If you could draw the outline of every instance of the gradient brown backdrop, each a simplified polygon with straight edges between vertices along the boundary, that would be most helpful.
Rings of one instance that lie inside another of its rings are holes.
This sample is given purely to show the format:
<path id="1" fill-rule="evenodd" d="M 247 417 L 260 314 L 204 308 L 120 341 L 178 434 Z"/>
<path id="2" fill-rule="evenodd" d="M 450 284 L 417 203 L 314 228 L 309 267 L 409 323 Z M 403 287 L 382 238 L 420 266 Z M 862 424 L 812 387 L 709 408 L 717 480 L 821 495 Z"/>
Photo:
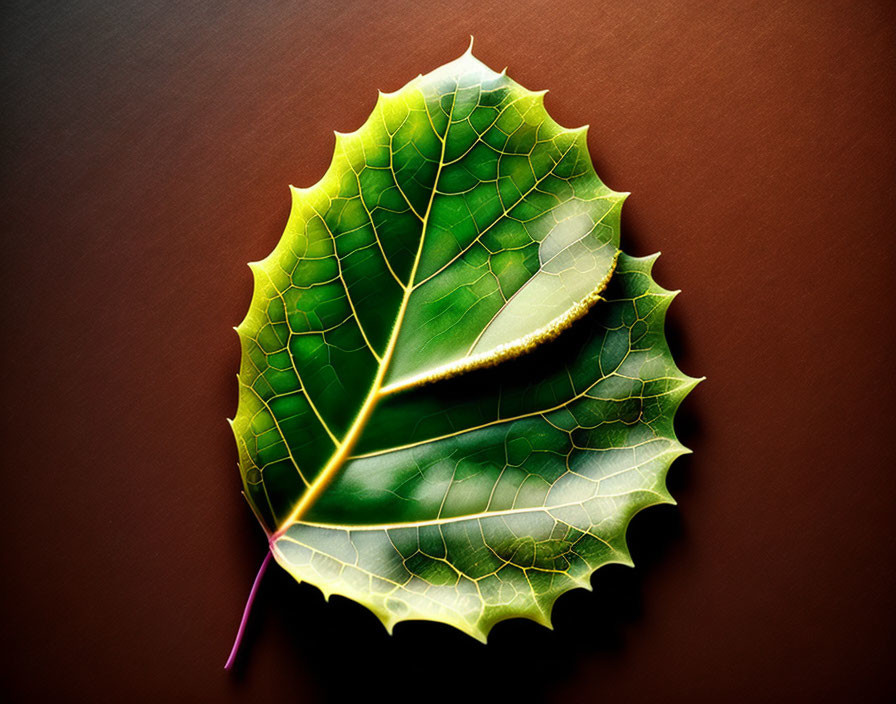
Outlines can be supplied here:
<path id="1" fill-rule="evenodd" d="M 614 701 L 884 700 L 894 695 L 894 458 L 893 335 L 896 24 L 890 2 L 531 2 L 455 3 L 32 3 L 5 6 L 2 35 L 3 363 L 2 638 L 0 699 L 100 701 L 374 701 L 383 694 L 401 700 Z M 310 185 L 324 172 L 334 143 L 331 131 L 358 128 L 375 103 L 377 89 L 390 90 L 462 53 L 474 33 L 478 57 L 533 89 L 551 88 L 546 106 L 563 125 L 591 124 L 590 146 L 598 171 L 612 188 L 633 192 L 623 212 L 623 247 L 637 255 L 663 250 L 656 272 L 660 284 L 684 290 L 673 306 L 670 335 L 684 371 L 709 377 L 685 404 L 678 427 L 695 454 L 676 463 L 669 480 L 680 506 L 653 509 L 636 518 L 631 534 L 637 568 L 607 567 L 594 578 L 595 593 L 575 592 L 559 601 L 553 634 L 527 622 L 502 624 L 486 648 L 440 625 L 403 623 L 391 639 L 364 609 L 338 598 L 327 606 L 317 591 L 273 570 L 266 578 L 236 675 L 221 670 L 265 543 L 239 493 L 235 448 L 225 418 L 235 413 L 238 342 L 233 330 L 250 302 L 251 278 L 245 262 L 265 256 L 278 239 L 290 208 L 287 184 Z"/>

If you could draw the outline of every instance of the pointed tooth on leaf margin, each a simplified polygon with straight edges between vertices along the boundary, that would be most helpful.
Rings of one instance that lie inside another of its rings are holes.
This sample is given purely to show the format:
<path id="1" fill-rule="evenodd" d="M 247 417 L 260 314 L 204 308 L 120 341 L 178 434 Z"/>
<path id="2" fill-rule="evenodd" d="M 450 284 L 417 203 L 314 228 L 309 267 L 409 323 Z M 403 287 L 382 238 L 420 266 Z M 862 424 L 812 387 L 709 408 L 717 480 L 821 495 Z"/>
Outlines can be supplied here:
<path id="1" fill-rule="evenodd" d="M 523 614 L 521 617 L 532 621 L 538 625 L 544 627 L 549 630 L 553 630 L 553 626 L 550 617 L 539 611 L 528 614 Z"/>
<path id="2" fill-rule="evenodd" d="M 335 137 L 334 146 L 333 160 L 328 170 L 333 167 L 335 160 L 339 157 L 340 153 L 346 151 L 346 144 L 359 130 L 363 128 L 363 124 L 362 127 L 354 132 L 341 132 L 333 129 L 334 139 Z"/>
<path id="3" fill-rule="evenodd" d="M 634 562 L 630 553 L 630 549 L 624 536 L 623 537 L 618 546 L 614 546 L 615 558 L 611 559 L 601 565 L 614 564 L 618 564 L 629 567 L 634 567 Z M 650 505 L 655 505 L 656 502 Z M 632 519 L 629 516 L 629 521 Z M 626 525 L 626 531 L 628 526 Z"/>
<path id="4" fill-rule="evenodd" d="M 490 630 L 493 625 L 487 625 L 485 628 L 479 627 L 458 628 L 466 633 L 473 638 L 481 643 L 486 644 Z"/>
<path id="5" fill-rule="evenodd" d="M 370 123 L 376 119 L 380 119 L 385 123 L 389 122 L 386 111 L 397 101 L 402 103 L 405 98 L 401 95 L 417 82 L 423 76 L 419 76 L 396 90 L 391 92 L 387 91 L 378 90 L 377 100 L 368 118 L 359 130 L 367 128 Z"/>
<path id="6" fill-rule="evenodd" d="M 643 266 L 644 267 L 643 272 L 652 276 L 652 271 L 655 263 L 662 253 L 660 250 L 654 253 L 640 257 L 631 257 L 632 261 Z M 658 287 L 660 286 L 654 281 L 653 283 Z"/>
<path id="7" fill-rule="evenodd" d="M 345 132 L 337 130 L 333 131 L 336 138 L 336 144 L 334 150 L 334 159 L 338 152 L 338 148 L 347 141 L 357 136 L 365 130 L 378 116 L 385 101 L 390 98 L 400 93 L 408 87 L 412 81 L 398 89 L 390 93 L 381 90 L 377 90 L 377 98 L 373 107 L 367 117 L 359 127 L 353 131 Z"/>
<path id="8" fill-rule="evenodd" d="M 305 194 L 312 190 L 315 186 L 307 187 L 297 187 L 293 185 L 289 185 L 291 197 L 291 210 L 290 217 L 293 211 L 297 208 L 300 198 Z"/>
<path id="9" fill-rule="evenodd" d="M 395 625 L 402 619 L 397 618 L 396 616 L 386 609 L 380 609 L 375 607 L 370 604 L 364 604 L 369 609 L 370 609 L 383 625 L 388 634 L 392 637 Z"/>
<path id="10" fill-rule="evenodd" d="M 576 588 L 581 588 L 593 593 L 593 585 L 591 584 L 590 575 L 587 577 L 577 577 L 573 579 Z"/>
<path id="11" fill-rule="evenodd" d="M 245 316 L 239 324 L 233 328 L 244 345 L 250 339 L 246 334 L 243 329 L 252 314 L 255 301 L 260 294 L 260 290 L 259 271 L 261 270 L 264 260 L 248 262 L 247 265 L 253 276 L 253 282 L 252 303 L 247 311 Z"/>
<path id="12" fill-rule="evenodd" d="M 628 543 L 628 532 L 632 519 L 644 509 L 660 504 L 676 504 L 675 500 L 665 488 L 665 481 L 672 464 L 676 458 L 691 451 L 675 439 L 673 448 L 664 455 L 664 466 L 660 471 L 659 476 L 663 483 L 662 490 L 655 492 L 659 500 L 650 502 L 645 501 L 635 505 L 632 510 L 624 519 L 620 543 L 614 547 L 617 559 L 610 559 L 588 566 L 587 573 L 578 577 L 571 577 L 573 583 L 556 594 L 549 603 L 551 612 L 559 597 L 572 589 L 581 588 L 593 591 L 591 580 L 597 570 L 609 564 L 621 564 L 631 567 L 635 566 Z M 536 603 L 533 607 L 506 617 L 509 618 L 527 618 L 550 627 L 551 620 L 539 609 Z M 687 383 L 676 392 L 681 395 L 672 413 L 673 423 L 680 403 L 703 378 L 694 378 L 683 374 L 675 365 L 675 370 Z M 650 268 L 660 254 L 640 258 L 630 257 L 630 261 L 641 264 L 643 273 L 650 275 Z M 488 624 L 485 630 L 486 635 L 498 621 Z M 651 277 L 652 286 L 659 287 Z"/>
<path id="13" fill-rule="evenodd" d="M 472 54 L 472 41 L 467 50 L 460 56 L 456 59 L 433 70 L 426 76 L 433 76 L 443 71 L 448 74 L 461 69 L 458 73 L 459 76 L 465 73 L 479 72 L 487 75 L 496 76 L 500 75 Z"/>
<path id="14" fill-rule="evenodd" d="M 544 105 L 544 99 L 549 91 L 547 89 L 536 91 L 530 90 L 522 86 L 519 87 L 530 96 L 531 96 L 537 105 L 547 113 L 547 111 Z M 548 119 L 553 121 L 553 119 L 548 113 L 547 118 Z M 507 79 L 511 81 L 513 79 Z M 507 75 L 502 73 L 502 75 Z"/>

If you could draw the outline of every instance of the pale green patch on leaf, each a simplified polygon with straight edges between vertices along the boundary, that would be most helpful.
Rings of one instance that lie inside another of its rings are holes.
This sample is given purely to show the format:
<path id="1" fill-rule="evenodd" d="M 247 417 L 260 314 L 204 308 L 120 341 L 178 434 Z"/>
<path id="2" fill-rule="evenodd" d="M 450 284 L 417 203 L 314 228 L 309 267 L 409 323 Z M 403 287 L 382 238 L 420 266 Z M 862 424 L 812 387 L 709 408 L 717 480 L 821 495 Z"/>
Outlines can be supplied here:
<path id="1" fill-rule="evenodd" d="M 273 556 L 296 578 L 367 605 L 390 628 L 400 620 L 427 619 L 448 623 L 483 641 L 495 622 L 523 616 L 548 625 L 554 600 L 572 587 L 587 587 L 593 569 L 611 562 L 630 563 L 624 533 L 633 514 L 648 505 L 671 502 L 663 481 L 671 460 L 684 452 L 671 427 L 676 407 L 696 382 L 676 368 L 664 339 L 663 319 L 672 294 L 656 286 L 649 273 L 653 259 L 633 259 L 618 252 L 621 195 L 604 186 L 593 170 L 583 131 L 562 128 L 546 114 L 542 96 L 485 67 L 470 53 L 380 99 L 367 123 L 352 134 L 338 134 L 333 162 L 321 181 L 309 189 L 293 189 L 293 207 L 284 235 L 271 255 L 253 266 L 255 291 L 249 313 L 238 329 L 243 345 L 239 409 L 233 424 L 247 499 L 269 534 Z"/>

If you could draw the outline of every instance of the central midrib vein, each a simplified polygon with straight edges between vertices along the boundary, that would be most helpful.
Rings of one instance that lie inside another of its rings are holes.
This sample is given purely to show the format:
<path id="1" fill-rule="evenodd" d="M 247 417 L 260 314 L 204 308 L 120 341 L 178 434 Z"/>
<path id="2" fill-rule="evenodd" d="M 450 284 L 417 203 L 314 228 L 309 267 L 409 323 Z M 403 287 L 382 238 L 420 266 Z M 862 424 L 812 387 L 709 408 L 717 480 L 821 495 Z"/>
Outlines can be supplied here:
<path id="1" fill-rule="evenodd" d="M 458 88 L 455 87 L 444 136 L 439 138 L 442 143 L 438 166 L 428 204 L 422 220 L 420 240 L 411 271 L 395 321 L 391 335 L 370 390 L 355 419 L 341 442 L 323 469 L 311 484 L 289 516 L 285 519 L 277 531 L 270 536 L 269 542 L 273 544 L 285 533 L 292 524 L 299 520 L 316 501 L 342 467 L 360 437 L 367 422 L 382 394 L 383 383 L 395 348 L 409 300 L 414 288 L 417 272 L 423 249 L 428 221 L 437 190 L 438 183 L 445 160 L 445 155 L 448 133 L 450 129 Z"/>

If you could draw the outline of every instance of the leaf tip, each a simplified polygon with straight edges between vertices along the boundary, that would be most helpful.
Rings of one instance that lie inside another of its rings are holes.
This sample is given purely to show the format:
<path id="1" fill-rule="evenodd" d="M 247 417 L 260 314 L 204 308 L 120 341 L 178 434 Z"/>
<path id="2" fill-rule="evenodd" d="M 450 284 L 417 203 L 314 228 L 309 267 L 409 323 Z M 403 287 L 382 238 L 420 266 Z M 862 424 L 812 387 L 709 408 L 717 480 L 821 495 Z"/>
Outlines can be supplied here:
<path id="1" fill-rule="evenodd" d="M 468 47 L 464 53 L 463 56 L 473 56 L 472 50 L 473 50 L 474 41 L 474 37 L 471 33 Z"/>

